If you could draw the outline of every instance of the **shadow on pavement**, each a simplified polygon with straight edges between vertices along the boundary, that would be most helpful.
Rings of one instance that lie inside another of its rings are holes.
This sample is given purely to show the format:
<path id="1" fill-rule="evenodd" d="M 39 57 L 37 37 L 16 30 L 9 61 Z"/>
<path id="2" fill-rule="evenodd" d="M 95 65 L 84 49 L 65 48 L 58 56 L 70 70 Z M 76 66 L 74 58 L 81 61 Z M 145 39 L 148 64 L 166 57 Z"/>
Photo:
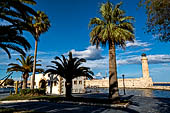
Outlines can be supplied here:
<path id="1" fill-rule="evenodd" d="M 157 110 L 161 113 L 166 113 L 170 112 L 170 98 L 153 98 L 159 101 L 155 103 L 158 107 L 155 109 L 159 109 Z"/>
<path id="2" fill-rule="evenodd" d="M 5 104 L 1 104 L 0 107 L 11 108 L 26 110 L 32 110 L 36 112 L 57 112 L 74 113 L 79 113 L 77 112 L 85 113 L 89 113 L 93 112 L 98 113 L 102 112 L 113 113 L 113 112 L 120 113 L 138 113 L 138 112 L 132 109 L 126 108 L 114 108 L 99 106 L 95 106 L 83 105 L 68 103 L 61 103 L 45 102 L 24 102 L 26 103 L 21 103 Z"/>

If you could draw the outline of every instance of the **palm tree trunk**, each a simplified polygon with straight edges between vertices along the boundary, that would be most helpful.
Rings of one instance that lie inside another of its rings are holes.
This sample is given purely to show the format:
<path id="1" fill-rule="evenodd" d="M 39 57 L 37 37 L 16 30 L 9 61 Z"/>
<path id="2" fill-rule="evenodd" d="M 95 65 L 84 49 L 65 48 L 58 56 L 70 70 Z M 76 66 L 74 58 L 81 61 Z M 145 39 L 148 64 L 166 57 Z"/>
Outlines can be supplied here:
<path id="1" fill-rule="evenodd" d="M 35 43 L 35 45 L 34 58 L 33 71 L 33 73 L 31 81 L 31 89 L 34 89 L 34 85 L 35 77 L 36 63 L 37 52 L 38 40 L 36 38 Z"/>
<path id="2" fill-rule="evenodd" d="M 113 42 L 110 42 L 109 45 L 109 97 L 110 99 L 114 99 L 119 97 L 118 87 L 117 76 L 117 71 L 116 60 L 115 45 Z"/>
<path id="3" fill-rule="evenodd" d="M 28 73 L 24 73 L 23 76 L 23 84 L 22 89 L 26 89 L 27 87 L 27 80 L 29 76 L 29 74 Z"/>
<path id="4" fill-rule="evenodd" d="M 72 94 L 72 81 L 66 81 L 65 85 L 66 89 L 66 95 L 65 93 L 66 97 L 72 97 L 71 92 Z"/>
<path id="5" fill-rule="evenodd" d="M 27 78 L 24 78 L 23 81 L 23 85 L 22 89 L 26 89 L 27 87 Z"/>

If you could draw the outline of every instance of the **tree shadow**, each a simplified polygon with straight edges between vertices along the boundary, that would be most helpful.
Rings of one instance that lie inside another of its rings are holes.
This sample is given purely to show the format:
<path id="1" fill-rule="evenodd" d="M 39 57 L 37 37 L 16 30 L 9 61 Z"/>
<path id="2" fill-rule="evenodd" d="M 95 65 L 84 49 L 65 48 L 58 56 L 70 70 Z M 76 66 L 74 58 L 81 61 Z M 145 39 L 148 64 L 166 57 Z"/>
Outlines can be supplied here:
<path id="1" fill-rule="evenodd" d="M 138 112 L 132 109 L 126 108 L 114 108 L 101 106 L 85 105 L 76 104 L 70 103 L 62 103 L 46 102 L 25 102 L 23 103 L 15 103 L 0 105 L 0 108 L 15 108 L 17 110 L 31 110 L 35 112 L 54 112 L 58 113 L 60 112 L 69 113 L 82 112 L 80 113 L 95 112 L 97 113 L 109 111 L 112 112 L 120 111 L 121 112 L 134 113 L 138 113 Z"/>
<path id="2" fill-rule="evenodd" d="M 153 98 L 159 101 L 155 103 L 157 105 L 156 109 L 161 113 L 166 113 L 170 112 L 170 98 Z"/>
<path id="3" fill-rule="evenodd" d="M 118 81 L 114 81 L 111 85 L 110 83 L 110 79 L 111 81 L 115 75 L 113 74 L 115 73 L 111 73 L 109 76 L 109 98 L 112 98 L 112 95 L 115 95 L 113 94 L 117 95 L 119 95 L 115 93 L 119 93 L 118 90 Z M 115 100 L 117 98 L 118 100 L 118 97 L 115 97 Z"/>

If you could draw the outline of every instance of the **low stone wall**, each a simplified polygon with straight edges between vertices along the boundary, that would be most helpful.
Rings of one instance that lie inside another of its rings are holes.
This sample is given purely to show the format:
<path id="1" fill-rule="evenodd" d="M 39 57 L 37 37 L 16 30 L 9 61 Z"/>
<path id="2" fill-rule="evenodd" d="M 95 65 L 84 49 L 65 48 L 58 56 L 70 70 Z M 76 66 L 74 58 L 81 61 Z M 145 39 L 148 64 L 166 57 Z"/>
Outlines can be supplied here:
<path id="1" fill-rule="evenodd" d="M 85 87 L 101 87 L 102 88 L 109 87 L 109 79 L 102 79 L 98 80 L 92 79 L 94 80 L 85 80 Z"/>
<path id="2" fill-rule="evenodd" d="M 170 90 L 170 86 L 152 86 L 148 88 L 152 89 L 165 90 Z"/>
<path id="3" fill-rule="evenodd" d="M 133 79 L 124 79 L 124 83 L 126 88 L 145 88 L 149 87 L 153 85 L 152 79 L 150 78 L 145 79 L 143 78 L 135 78 Z M 85 80 L 85 87 L 101 87 L 101 88 L 105 87 L 109 87 L 109 79 L 102 79 L 98 80 Z M 118 79 L 118 87 L 124 87 L 123 84 L 123 79 Z"/>

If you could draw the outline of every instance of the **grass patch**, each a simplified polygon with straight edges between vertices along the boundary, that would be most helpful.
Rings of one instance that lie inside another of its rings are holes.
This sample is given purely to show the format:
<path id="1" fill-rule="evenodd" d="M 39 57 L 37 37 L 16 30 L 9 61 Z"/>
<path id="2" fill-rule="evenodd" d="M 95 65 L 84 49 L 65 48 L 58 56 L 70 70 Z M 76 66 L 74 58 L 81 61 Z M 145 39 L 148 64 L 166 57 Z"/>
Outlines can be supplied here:
<path id="1" fill-rule="evenodd" d="M 49 97 L 49 99 L 57 96 L 49 96 L 45 95 L 39 96 L 33 95 L 35 96 L 25 95 L 13 94 L 15 95 L 11 95 L 7 97 L 0 99 L 0 101 L 4 101 L 15 100 L 33 100 L 38 99 L 38 100 L 46 98 L 44 99 L 48 99 Z"/>
<path id="2" fill-rule="evenodd" d="M 15 113 L 13 112 L 18 113 L 31 113 L 35 111 L 22 110 L 20 109 L 21 110 L 13 108 L 2 108 L 4 107 L 0 108 L 0 113 Z"/>

